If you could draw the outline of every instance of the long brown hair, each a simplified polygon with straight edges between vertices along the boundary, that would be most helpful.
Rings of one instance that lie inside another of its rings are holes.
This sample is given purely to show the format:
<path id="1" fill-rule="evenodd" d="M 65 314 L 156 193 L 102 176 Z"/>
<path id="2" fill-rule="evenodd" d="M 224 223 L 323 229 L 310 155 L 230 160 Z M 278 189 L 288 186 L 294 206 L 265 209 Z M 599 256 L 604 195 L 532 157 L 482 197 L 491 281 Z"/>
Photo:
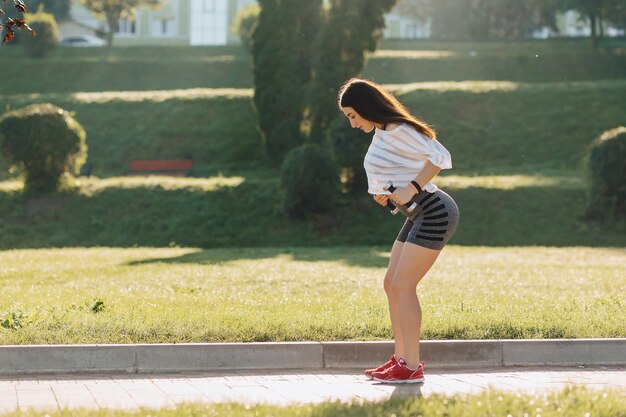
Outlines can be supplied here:
<path id="1" fill-rule="evenodd" d="M 373 81 L 355 78 L 351 78 L 339 90 L 337 103 L 340 108 L 347 107 L 351 107 L 362 117 L 371 122 L 387 124 L 390 123 L 404 123 L 412 125 L 416 130 L 432 139 L 436 139 L 436 133 L 434 129 L 425 122 L 412 115 L 407 108 L 403 105 L 389 92 L 385 90 L 378 84 Z"/>

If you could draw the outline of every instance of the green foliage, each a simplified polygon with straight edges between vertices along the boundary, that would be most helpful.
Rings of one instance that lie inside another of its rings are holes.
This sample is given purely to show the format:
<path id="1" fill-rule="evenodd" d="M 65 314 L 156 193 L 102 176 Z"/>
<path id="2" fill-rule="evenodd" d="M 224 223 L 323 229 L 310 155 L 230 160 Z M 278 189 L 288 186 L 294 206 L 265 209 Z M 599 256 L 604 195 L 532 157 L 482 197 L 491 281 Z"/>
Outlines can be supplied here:
<path id="1" fill-rule="evenodd" d="M 626 0 L 615 0 L 608 3 L 606 12 L 603 16 L 604 19 L 616 27 L 626 31 Z"/>
<path id="2" fill-rule="evenodd" d="M 603 23 L 610 23 L 619 28 L 626 28 L 626 0 L 534 0 L 542 12 L 548 10 L 552 11 L 556 10 L 563 11 L 574 10 L 587 20 L 591 27 L 591 32 L 590 36 L 594 49 L 598 48 L 599 42 L 603 36 Z"/>
<path id="3" fill-rule="evenodd" d="M 626 128 L 622 126 L 605 132 L 592 142 L 590 146 L 587 161 L 590 189 L 587 213 L 591 218 L 600 219 L 610 222 L 618 219 L 625 220 L 626 218 Z"/>
<path id="4" fill-rule="evenodd" d="M 359 129 L 353 129 L 347 121 L 345 117 L 341 115 L 332 122 L 329 130 L 329 134 L 332 150 L 340 169 L 342 183 L 345 189 L 352 193 L 363 192 L 367 191 L 367 177 L 363 165 L 363 159 L 370 143 L 370 138 Z"/>
<path id="5" fill-rule="evenodd" d="M 29 10 L 38 10 L 40 6 L 43 6 L 46 11 L 54 15 L 54 16 L 57 21 L 68 17 L 71 5 L 71 0 L 28 0 L 27 3 L 29 7 Z"/>
<path id="6" fill-rule="evenodd" d="M 37 34 L 37 36 L 25 36 L 21 37 L 21 43 L 29 55 L 33 57 L 40 58 L 44 57 L 52 49 L 59 43 L 60 37 L 58 26 L 55 17 L 51 14 L 44 11 L 42 8 L 36 13 L 28 15 L 28 24 Z"/>
<path id="7" fill-rule="evenodd" d="M 164 0 L 79 0 L 80 3 L 93 12 L 105 18 L 109 28 L 106 36 L 108 47 L 112 46 L 114 33 L 119 29 L 119 19 L 128 17 L 130 18 L 134 17 L 134 11 L 139 7 L 144 7 L 156 8 L 163 4 Z"/>
<path id="8" fill-rule="evenodd" d="M 310 93 L 311 103 L 310 115 L 312 130 L 310 135 L 313 141 L 321 143 L 325 137 L 327 130 L 337 111 L 335 102 L 338 89 L 347 79 L 360 73 L 365 65 L 365 53 L 375 51 L 378 42 L 382 36 L 382 30 L 385 24 L 384 15 L 394 4 L 396 0 L 332 0 L 328 16 L 314 47 L 314 68 L 315 76 Z"/>
<path id="9" fill-rule="evenodd" d="M 8 313 L 3 316 L 0 316 L 0 327 L 10 330 L 17 330 L 23 327 L 23 322 L 25 318 L 24 313 L 17 311 L 19 312 L 12 312 Z"/>
<path id="10" fill-rule="evenodd" d="M 87 147 L 85 142 L 86 134 L 82 127 L 68 112 L 53 105 L 47 104 L 32 105 L 22 109 L 9 112 L 0 119 L 1 151 L 5 157 L 19 168 L 25 176 L 25 191 L 43 192 L 59 190 L 64 174 L 77 173 L 86 158 Z"/>
<path id="11" fill-rule="evenodd" d="M 339 182 L 337 168 L 330 152 L 318 145 L 312 144 L 305 144 L 290 151 L 284 161 L 281 176 L 284 193 L 283 208 L 288 216 L 296 218 L 303 217 L 310 213 L 324 213 L 332 210 L 338 198 Z"/>
<path id="12" fill-rule="evenodd" d="M 440 0 L 430 1 L 433 9 L 432 22 L 432 37 L 442 39 L 483 39 L 492 38 L 507 39 L 528 37 L 540 22 L 535 18 L 537 9 L 533 0 Z"/>
<path id="13" fill-rule="evenodd" d="M 251 50 L 253 32 L 257 23 L 261 8 L 256 4 L 252 3 L 241 9 L 236 16 L 231 27 L 231 31 L 239 36 L 243 46 L 249 51 Z"/>
<path id="14" fill-rule="evenodd" d="M 304 2 L 300 0 L 260 0 L 261 7 L 258 22 L 253 34 L 253 47 L 254 103 L 263 142 L 270 157 L 276 162 L 281 162 L 289 150 L 303 143 L 301 128 L 306 99 L 305 88 L 311 77 L 310 49 L 315 35 L 319 29 L 321 6 L 321 0 L 311 0 Z"/>
<path id="15" fill-rule="evenodd" d="M 105 308 L 105 303 L 101 299 L 97 299 L 93 305 L 91 306 L 90 311 L 94 313 L 98 313 L 102 312 Z"/>

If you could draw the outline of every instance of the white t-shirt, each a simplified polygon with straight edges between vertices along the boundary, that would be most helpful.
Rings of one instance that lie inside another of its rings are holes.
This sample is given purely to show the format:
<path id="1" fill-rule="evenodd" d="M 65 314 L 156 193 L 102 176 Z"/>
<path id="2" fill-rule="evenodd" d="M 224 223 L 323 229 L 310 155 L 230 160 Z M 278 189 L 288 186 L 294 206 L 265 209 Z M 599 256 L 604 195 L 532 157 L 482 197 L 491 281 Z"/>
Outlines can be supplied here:
<path id="1" fill-rule="evenodd" d="M 391 180 L 396 188 L 405 187 L 419 175 L 428 160 L 441 169 L 449 169 L 453 166 L 450 153 L 440 142 L 418 132 L 410 124 L 402 124 L 392 129 L 387 131 L 376 128 L 374 136 L 364 159 L 364 166 L 368 180 L 368 193 L 373 194 L 391 194 L 382 188 Z M 429 192 L 434 192 L 439 189 L 435 184 L 429 182 L 421 188 Z"/>

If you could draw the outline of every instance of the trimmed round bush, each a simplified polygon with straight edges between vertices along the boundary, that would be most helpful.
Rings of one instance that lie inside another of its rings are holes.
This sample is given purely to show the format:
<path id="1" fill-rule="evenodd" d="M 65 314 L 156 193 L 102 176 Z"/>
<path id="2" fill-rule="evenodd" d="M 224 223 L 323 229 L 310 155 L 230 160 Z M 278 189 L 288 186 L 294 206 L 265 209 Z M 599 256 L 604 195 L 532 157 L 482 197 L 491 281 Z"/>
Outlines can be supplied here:
<path id="1" fill-rule="evenodd" d="M 87 151 L 85 130 L 68 112 L 56 106 L 47 103 L 33 105 L 7 113 L 0 120 L 0 144 L 2 153 L 8 161 L 18 167 L 25 179 L 24 191 L 41 192 L 58 191 L 63 182 L 63 177 L 70 174 L 77 174 L 80 168 L 86 159 Z"/>
<path id="2" fill-rule="evenodd" d="M 30 56 L 38 58 L 42 58 L 60 42 L 60 36 L 58 26 L 53 14 L 44 12 L 42 8 L 36 13 L 28 15 L 28 25 L 36 32 L 37 36 L 32 36 L 24 32 L 25 36 L 21 36 L 21 43 Z"/>
<path id="3" fill-rule="evenodd" d="M 370 138 L 359 129 L 353 129 L 343 115 L 332 121 L 329 131 L 331 146 L 341 173 L 341 181 L 347 192 L 354 193 L 367 191 L 368 186 L 366 173 L 363 166 L 363 159 L 371 142 Z"/>
<path id="4" fill-rule="evenodd" d="M 339 179 L 336 165 L 331 153 L 317 144 L 305 144 L 291 150 L 287 155 L 282 166 L 282 186 L 284 193 L 283 208 L 289 217 L 300 218 L 313 213 L 324 213 L 332 210 L 338 198 L 339 192 Z"/>
<path id="5" fill-rule="evenodd" d="M 590 190 L 587 211 L 587 215 L 591 218 L 610 221 L 620 219 L 626 219 L 626 127 L 622 126 L 605 132 L 593 141 L 590 146 L 587 161 Z"/>

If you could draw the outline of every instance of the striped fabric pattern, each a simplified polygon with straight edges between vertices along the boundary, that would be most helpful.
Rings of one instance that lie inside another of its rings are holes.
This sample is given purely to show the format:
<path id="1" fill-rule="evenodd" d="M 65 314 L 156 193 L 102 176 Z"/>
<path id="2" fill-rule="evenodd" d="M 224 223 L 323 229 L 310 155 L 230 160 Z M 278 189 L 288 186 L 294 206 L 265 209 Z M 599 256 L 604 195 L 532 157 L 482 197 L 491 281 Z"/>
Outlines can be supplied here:
<path id="1" fill-rule="evenodd" d="M 391 194 L 382 188 L 388 181 L 392 181 L 396 187 L 404 187 L 417 177 L 428 161 L 442 169 L 450 169 L 452 165 L 451 156 L 447 149 L 439 142 L 417 132 L 411 125 L 403 124 L 393 129 L 386 131 L 376 128 L 372 141 L 364 159 L 364 166 L 368 180 L 368 193 L 373 194 Z M 421 188 L 431 193 L 438 190 L 437 186 L 431 182 Z"/>
<path id="2" fill-rule="evenodd" d="M 447 243 L 455 232 L 460 219 L 458 206 L 448 194 L 441 190 L 438 190 L 434 193 L 424 192 L 417 195 L 413 201 L 417 202 L 419 208 L 415 209 L 416 214 L 412 217 L 407 219 L 398 235 L 397 240 L 401 242 L 408 242 L 424 247 L 436 250 L 441 250 Z"/>

